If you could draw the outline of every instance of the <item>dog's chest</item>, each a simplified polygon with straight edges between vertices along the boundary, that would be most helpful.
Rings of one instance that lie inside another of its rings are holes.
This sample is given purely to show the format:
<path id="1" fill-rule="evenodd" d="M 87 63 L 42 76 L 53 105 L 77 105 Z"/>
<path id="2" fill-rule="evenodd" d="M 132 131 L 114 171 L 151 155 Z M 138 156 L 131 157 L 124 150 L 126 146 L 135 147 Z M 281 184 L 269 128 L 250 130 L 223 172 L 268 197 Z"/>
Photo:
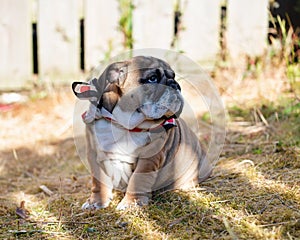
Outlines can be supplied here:
<path id="1" fill-rule="evenodd" d="M 165 132 L 158 133 L 144 132 L 132 132 L 118 126 L 104 119 L 100 119 L 95 122 L 93 133 L 94 133 L 94 146 L 97 151 L 97 162 L 105 174 L 107 179 L 106 182 L 114 188 L 117 189 L 122 190 L 126 189 L 129 179 L 133 172 L 138 158 L 146 158 L 154 155 L 162 149 L 160 148 L 164 145 L 165 137 Z"/>

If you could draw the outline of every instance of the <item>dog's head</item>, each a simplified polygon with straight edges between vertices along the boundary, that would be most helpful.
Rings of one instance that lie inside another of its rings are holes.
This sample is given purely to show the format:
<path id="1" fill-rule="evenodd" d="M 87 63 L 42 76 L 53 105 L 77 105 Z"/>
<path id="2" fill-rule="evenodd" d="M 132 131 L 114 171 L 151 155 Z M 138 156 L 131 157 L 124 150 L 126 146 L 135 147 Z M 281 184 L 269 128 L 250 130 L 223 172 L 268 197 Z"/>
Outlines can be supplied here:
<path id="1" fill-rule="evenodd" d="M 152 57 L 138 56 L 129 60 L 121 62 L 117 62 L 109 65 L 98 79 L 93 79 L 88 82 L 73 82 L 72 88 L 76 96 L 81 99 L 88 99 L 99 108 L 104 108 L 110 112 L 118 115 L 122 115 L 128 122 L 132 118 L 142 119 L 145 121 L 154 121 L 176 117 L 180 116 L 183 106 L 183 99 L 180 92 L 181 90 L 179 85 L 175 80 L 175 73 L 167 63 L 160 59 Z M 132 121 L 141 123 L 141 120 L 137 121 Z M 129 124 L 130 126 L 136 124 Z"/>

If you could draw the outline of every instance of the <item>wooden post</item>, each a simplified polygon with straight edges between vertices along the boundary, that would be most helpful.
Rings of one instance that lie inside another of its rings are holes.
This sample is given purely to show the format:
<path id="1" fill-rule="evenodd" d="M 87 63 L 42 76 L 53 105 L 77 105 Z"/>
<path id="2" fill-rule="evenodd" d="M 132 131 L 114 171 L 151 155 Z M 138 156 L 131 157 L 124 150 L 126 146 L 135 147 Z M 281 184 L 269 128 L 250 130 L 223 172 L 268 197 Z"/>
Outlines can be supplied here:
<path id="1" fill-rule="evenodd" d="M 117 54 L 123 49 L 122 45 L 123 37 L 121 33 L 118 28 L 119 26 L 120 11 L 118 1 L 114 0 L 106 1 L 108 0 L 85 0 L 84 3 L 85 27 L 85 65 L 86 70 L 91 70 L 91 68 L 96 67 L 100 62 Z"/>
<path id="2" fill-rule="evenodd" d="M 178 50 L 182 51 L 189 57 L 196 61 L 201 63 L 205 65 L 211 65 L 215 63 L 217 54 L 218 54 L 220 48 L 219 45 L 221 9 L 220 0 L 184 0 L 181 5 L 182 17 L 182 22 L 183 28 L 179 34 Z"/>
<path id="3" fill-rule="evenodd" d="M 268 0 L 228 0 L 227 11 L 227 45 L 230 57 L 233 59 L 237 59 L 245 55 L 254 56 L 258 56 L 263 54 L 267 44 L 268 22 Z"/>
<path id="4" fill-rule="evenodd" d="M 173 38 L 174 30 L 174 18 L 173 1 L 169 0 L 153 0 L 149 1 L 141 0 L 134 0 L 134 6 L 135 8 L 133 12 L 133 31 L 134 47 L 135 49 L 148 48 L 157 48 L 170 49 Z"/>
<path id="5" fill-rule="evenodd" d="M 0 5 L 0 90 L 9 89 L 17 89 L 25 86 L 32 76 L 32 43 L 31 26 L 30 5 L 30 1 L 24 0 L 1 0 Z"/>
<path id="6" fill-rule="evenodd" d="M 78 0 L 39 0 L 38 5 L 38 17 L 37 21 L 38 35 L 38 51 L 39 75 L 42 80 L 54 82 L 69 82 L 77 78 L 77 80 L 80 66 L 79 30 L 80 32 L 79 21 Z"/>

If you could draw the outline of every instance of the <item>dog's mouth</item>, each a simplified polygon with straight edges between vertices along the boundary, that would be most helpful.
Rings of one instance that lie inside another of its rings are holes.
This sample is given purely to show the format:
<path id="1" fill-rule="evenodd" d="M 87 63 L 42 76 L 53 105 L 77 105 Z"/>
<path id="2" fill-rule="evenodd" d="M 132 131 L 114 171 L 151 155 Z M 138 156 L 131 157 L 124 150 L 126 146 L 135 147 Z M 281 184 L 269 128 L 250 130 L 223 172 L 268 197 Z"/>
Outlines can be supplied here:
<path id="1" fill-rule="evenodd" d="M 182 111 L 183 105 L 183 99 L 181 94 L 179 90 L 174 89 L 168 86 L 160 85 L 152 85 L 147 86 L 143 86 L 145 91 L 142 98 L 140 102 L 140 106 L 136 110 L 137 112 L 141 112 L 145 117 L 148 120 L 167 119 L 173 117 L 178 118 Z M 147 92 L 148 88 L 152 91 Z"/>
<path id="2" fill-rule="evenodd" d="M 145 115 L 145 119 L 148 120 L 165 120 L 174 117 L 174 118 L 178 117 L 179 113 L 177 114 L 168 108 L 168 107 L 158 103 L 145 103 L 136 110 L 137 112 L 142 113 Z"/>

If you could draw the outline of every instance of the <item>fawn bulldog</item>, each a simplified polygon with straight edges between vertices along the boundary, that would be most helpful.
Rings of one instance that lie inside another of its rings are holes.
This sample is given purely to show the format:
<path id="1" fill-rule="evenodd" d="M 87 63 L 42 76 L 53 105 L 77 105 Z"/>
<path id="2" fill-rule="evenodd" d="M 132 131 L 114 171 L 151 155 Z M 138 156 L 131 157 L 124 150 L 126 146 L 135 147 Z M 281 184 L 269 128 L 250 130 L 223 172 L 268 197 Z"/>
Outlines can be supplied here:
<path id="1" fill-rule="evenodd" d="M 126 61 L 114 63 L 108 66 L 98 79 L 94 78 L 87 82 L 73 82 L 72 88 L 75 95 L 80 99 L 86 99 L 90 101 L 89 109 L 82 116 L 86 124 L 87 158 L 92 178 L 92 193 L 88 200 L 82 205 L 82 209 L 98 209 L 107 207 L 111 201 L 113 189 L 125 192 L 125 196 L 116 208 L 121 210 L 134 205 L 147 205 L 152 194 L 168 190 L 187 188 L 193 186 L 209 177 L 212 167 L 205 155 L 196 136 L 189 128 L 183 120 L 179 118 L 184 102 L 179 84 L 175 80 L 175 73 L 167 63 L 160 59 L 148 56 L 138 56 Z"/>

